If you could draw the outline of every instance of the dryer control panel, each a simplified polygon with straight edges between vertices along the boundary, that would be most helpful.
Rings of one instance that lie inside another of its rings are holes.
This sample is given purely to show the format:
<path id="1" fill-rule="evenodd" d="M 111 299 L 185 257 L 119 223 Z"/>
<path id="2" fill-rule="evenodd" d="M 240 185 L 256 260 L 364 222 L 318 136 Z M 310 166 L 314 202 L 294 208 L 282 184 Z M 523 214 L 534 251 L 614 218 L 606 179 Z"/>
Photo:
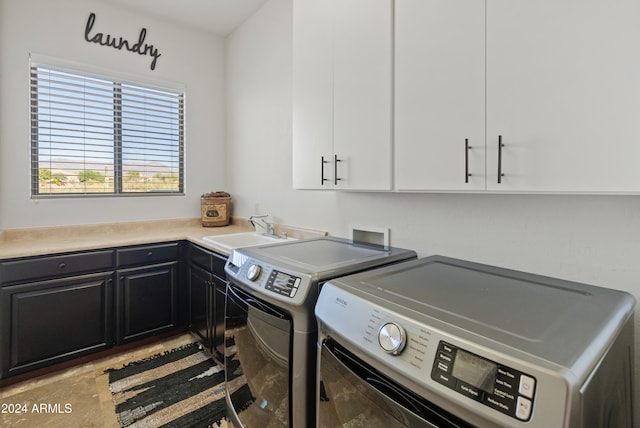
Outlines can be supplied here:
<path id="1" fill-rule="evenodd" d="M 529 420 L 532 412 L 536 383 L 535 378 L 467 351 L 444 341 L 440 340 L 431 373 L 431 378 L 437 382 L 459 393 L 496 410 L 523 421 Z"/>

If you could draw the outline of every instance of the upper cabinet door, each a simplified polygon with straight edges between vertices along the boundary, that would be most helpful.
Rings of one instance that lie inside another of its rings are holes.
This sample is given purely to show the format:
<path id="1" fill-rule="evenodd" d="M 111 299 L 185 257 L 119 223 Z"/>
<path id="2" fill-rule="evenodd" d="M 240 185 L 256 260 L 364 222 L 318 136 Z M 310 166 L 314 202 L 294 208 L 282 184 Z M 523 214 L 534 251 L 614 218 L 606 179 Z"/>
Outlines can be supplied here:
<path id="1" fill-rule="evenodd" d="M 293 150 L 292 154 L 293 168 L 293 187 L 299 189 L 333 189 L 333 57 L 332 26 L 333 12 L 329 2 L 313 0 L 295 0 L 293 7 Z"/>
<path id="2" fill-rule="evenodd" d="M 395 0 L 395 187 L 399 190 L 483 190 L 485 186 L 485 8 L 483 0 Z"/>
<path id="3" fill-rule="evenodd" d="M 293 4 L 294 34 L 293 40 L 293 188 L 305 189 L 390 190 L 392 185 L 391 171 L 392 165 L 392 21 L 392 0 L 295 0 Z"/>
<path id="4" fill-rule="evenodd" d="M 393 32 L 393 2 L 389 0 L 335 0 L 318 2 L 325 4 L 332 3 L 334 8 L 333 28 L 334 72 L 334 152 L 338 160 L 334 167 L 336 175 L 336 188 L 362 190 L 390 190 L 392 185 L 391 175 L 392 161 L 392 81 L 393 59 L 392 54 Z"/>
<path id="5" fill-rule="evenodd" d="M 533 1 L 487 0 L 487 186 L 489 190 L 557 192 L 640 192 L 640 62 L 640 3 L 636 0 L 539 0 Z M 499 136 L 502 140 L 501 154 L 498 145 Z M 498 184 L 499 169 L 504 175 Z"/>

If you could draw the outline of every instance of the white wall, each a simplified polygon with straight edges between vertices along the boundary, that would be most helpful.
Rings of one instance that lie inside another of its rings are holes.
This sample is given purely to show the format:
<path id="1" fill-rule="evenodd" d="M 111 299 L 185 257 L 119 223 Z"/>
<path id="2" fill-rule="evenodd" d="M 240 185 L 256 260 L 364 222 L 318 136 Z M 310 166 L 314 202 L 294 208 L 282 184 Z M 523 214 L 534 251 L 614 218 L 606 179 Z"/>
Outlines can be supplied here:
<path id="1" fill-rule="evenodd" d="M 92 0 L 0 0 L 0 124 L 0 229 L 156 219 L 200 217 L 199 196 L 205 192 L 225 189 L 224 139 L 224 40 L 217 36 L 135 13 L 108 3 Z M 30 195 L 29 53 L 39 54 L 126 74 L 141 82 L 169 81 L 186 84 L 186 116 L 185 154 L 186 158 L 185 196 L 164 196 L 115 198 L 49 199 L 31 200 Z M 101 32 L 136 42 L 142 27 L 147 29 L 145 42 L 154 45 L 160 53 L 155 70 L 150 69 L 151 57 L 86 42 L 84 38 L 85 25 L 91 11 L 97 15 L 91 35 Z"/>
<path id="2" fill-rule="evenodd" d="M 272 0 L 227 39 L 227 100 L 228 188 L 234 197 L 236 214 L 246 216 L 259 212 L 271 214 L 277 222 L 326 230 L 335 235 L 348 237 L 349 223 L 391 228 L 391 245 L 414 249 L 422 256 L 440 254 L 628 291 L 640 302 L 640 196 L 583 196 L 537 195 L 348 193 L 325 191 L 294 191 L 291 184 L 291 157 L 292 15 L 291 0 Z M 640 390 L 640 343 L 636 342 L 636 389 Z M 636 336 L 640 335 L 640 315 L 636 315 Z"/>

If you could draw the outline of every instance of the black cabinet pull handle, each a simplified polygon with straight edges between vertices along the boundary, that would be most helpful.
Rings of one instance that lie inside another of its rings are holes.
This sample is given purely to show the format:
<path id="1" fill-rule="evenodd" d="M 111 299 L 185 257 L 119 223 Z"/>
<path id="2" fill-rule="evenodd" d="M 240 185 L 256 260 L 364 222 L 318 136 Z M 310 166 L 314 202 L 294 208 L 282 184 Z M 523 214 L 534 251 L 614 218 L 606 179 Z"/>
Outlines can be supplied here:
<path id="1" fill-rule="evenodd" d="M 67 265 L 63 262 L 60 262 L 58 266 L 60 269 L 64 269 L 66 266 Z"/>
<path id="2" fill-rule="evenodd" d="M 502 142 L 502 137 L 500 134 L 498 137 L 498 169 L 497 182 L 499 185 L 502 181 L 502 176 L 503 178 L 504 174 L 502 171 L 502 147 L 503 149 L 504 145 Z"/>
<path id="3" fill-rule="evenodd" d="M 339 180 L 340 181 L 343 179 L 339 178 L 338 177 L 338 173 L 337 169 L 338 162 L 342 162 L 340 161 L 342 160 L 338 159 L 337 154 L 334 154 L 334 185 L 337 185 Z"/>
<path id="4" fill-rule="evenodd" d="M 325 160 L 324 156 L 321 156 L 321 186 L 324 186 L 325 181 L 327 181 L 329 180 L 324 177 L 324 165 L 329 162 Z"/>
<path id="5" fill-rule="evenodd" d="M 469 151 L 472 147 L 469 144 L 468 138 L 466 138 L 465 141 L 465 183 L 469 183 L 469 177 L 473 176 L 472 175 L 469 171 L 469 158 L 468 160 L 469 155 Z"/>
<path id="6" fill-rule="evenodd" d="M 152 250 L 151 252 L 150 250 L 147 254 L 148 257 L 151 257 L 153 254 Z"/>

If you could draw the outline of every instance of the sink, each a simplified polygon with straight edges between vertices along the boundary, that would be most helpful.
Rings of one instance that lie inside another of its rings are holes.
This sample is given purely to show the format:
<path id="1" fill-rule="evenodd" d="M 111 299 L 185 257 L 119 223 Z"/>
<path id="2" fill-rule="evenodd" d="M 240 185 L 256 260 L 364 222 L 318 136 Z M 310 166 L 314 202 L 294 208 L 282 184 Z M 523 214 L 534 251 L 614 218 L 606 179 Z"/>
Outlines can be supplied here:
<path id="1" fill-rule="evenodd" d="M 204 236 L 203 240 L 230 251 L 236 248 L 261 245 L 290 241 L 295 240 L 295 238 L 277 238 L 268 236 L 255 232 L 246 232 L 240 233 L 222 235 Z"/>

